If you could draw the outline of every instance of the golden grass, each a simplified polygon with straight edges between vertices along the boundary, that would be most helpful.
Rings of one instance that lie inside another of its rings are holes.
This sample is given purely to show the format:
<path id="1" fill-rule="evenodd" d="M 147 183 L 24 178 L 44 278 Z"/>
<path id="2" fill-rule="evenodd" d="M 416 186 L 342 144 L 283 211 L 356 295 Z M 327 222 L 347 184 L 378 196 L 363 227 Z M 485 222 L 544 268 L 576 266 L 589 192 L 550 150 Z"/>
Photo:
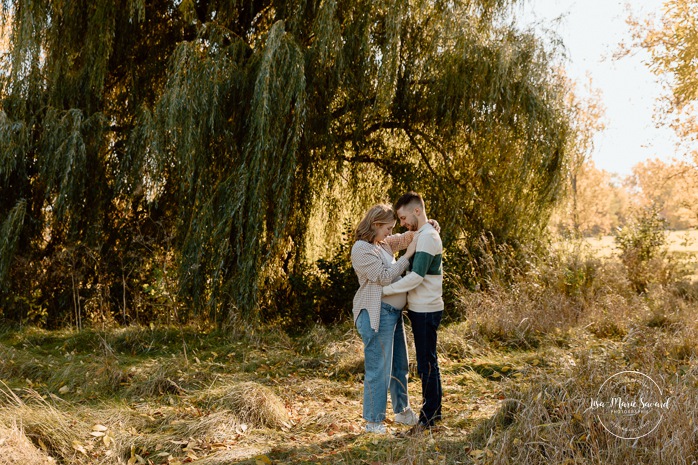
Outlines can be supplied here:
<path id="1" fill-rule="evenodd" d="M 0 418 L 6 421 L 10 419 L 21 427 L 25 435 L 51 456 L 74 460 L 78 454 L 85 450 L 82 445 L 82 441 L 89 430 L 86 425 L 59 408 L 34 390 L 26 390 L 22 392 L 22 397 L 5 386 L 0 392 L 1 397 Z"/>
<path id="2" fill-rule="evenodd" d="M 665 386 L 670 405 L 655 431 L 637 440 L 621 439 L 611 434 L 588 407 L 604 380 L 622 368 L 608 360 L 579 357 L 576 368 L 561 376 L 541 377 L 526 391 L 512 390 L 512 400 L 505 403 L 493 419 L 480 425 L 471 436 L 473 450 L 482 451 L 481 463 L 504 464 L 650 463 L 679 464 L 690 464 L 698 449 L 696 438 L 698 415 L 698 401 L 695 396 L 698 378 L 695 367 L 674 380 L 653 369 L 648 374 Z M 630 431 L 642 429 L 640 416 L 636 421 L 626 425 Z M 652 364 L 646 359 L 638 361 L 646 369 Z"/>
<path id="3" fill-rule="evenodd" d="M 293 339 L 274 330 L 236 333 L 238 339 L 170 329 L 131 328 L 100 334 L 71 334 L 31 331 L 5 335 L 0 350 L 0 375 L 13 389 L 5 388 L 0 396 L 0 426 L 11 430 L 15 424 L 36 451 L 43 453 L 41 444 L 61 464 L 121 464 L 142 459 L 146 463 L 258 464 L 267 458 L 275 463 L 495 464 L 590 463 L 689 463 L 697 457 L 698 391 L 698 290 L 683 282 L 651 286 L 645 295 L 635 294 L 617 261 L 567 256 L 535 269 L 512 287 L 494 283 L 487 292 L 461 292 L 457 308 L 447 308 L 449 321 L 440 327 L 438 348 L 444 388 L 444 420 L 439 430 L 411 439 L 362 434 L 364 423 L 361 417 L 363 356 L 362 343 L 350 321 L 331 327 L 318 327 Z M 610 435 L 587 410 L 590 398 L 609 375 L 628 368 L 649 374 L 671 395 L 672 408 L 652 435 L 637 442 L 619 440 Z M 409 385 L 412 407 L 420 404 L 420 381 L 412 376 Z M 390 409 L 387 424 L 393 432 L 405 429 L 393 423 Z M 407 327 L 408 345 L 414 363 L 413 341 Z M 93 435 L 96 424 L 103 426 L 105 436 Z M 70 389 L 64 395 L 56 391 L 65 384 Z"/>
<path id="4" fill-rule="evenodd" d="M 32 443 L 16 423 L 9 426 L 0 425 L 0 465 L 52 465 L 56 463 L 54 459 L 49 457 Z"/>
<path id="5" fill-rule="evenodd" d="M 206 399 L 199 402 L 211 408 L 215 406 L 215 408 L 229 410 L 241 423 L 256 427 L 267 427 L 274 428 L 289 424 L 289 415 L 282 399 L 270 388 L 259 383 L 250 381 L 238 383 L 211 390 L 206 393 Z"/>

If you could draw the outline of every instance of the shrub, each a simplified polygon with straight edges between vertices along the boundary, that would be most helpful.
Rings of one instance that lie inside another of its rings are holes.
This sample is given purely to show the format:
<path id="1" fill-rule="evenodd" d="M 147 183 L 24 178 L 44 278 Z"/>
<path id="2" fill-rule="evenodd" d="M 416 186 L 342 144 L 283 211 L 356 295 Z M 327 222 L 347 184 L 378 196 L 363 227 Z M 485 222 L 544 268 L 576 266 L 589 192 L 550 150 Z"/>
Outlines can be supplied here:
<path id="1" fill-rule="evenodd" d="M 659 215 L 655 209 L 645 209 L 626 228 L 619 228 L 615 239 L 620 252 L 620 258 L 626 269 L 627 275 L 636 292 L 645 293 L 649 285 L 654 282 L 666 283 L 672 279 L 673 271 L 671 265 L 667 260 L 666 237 L 665 230 L 667 221 Z"/>

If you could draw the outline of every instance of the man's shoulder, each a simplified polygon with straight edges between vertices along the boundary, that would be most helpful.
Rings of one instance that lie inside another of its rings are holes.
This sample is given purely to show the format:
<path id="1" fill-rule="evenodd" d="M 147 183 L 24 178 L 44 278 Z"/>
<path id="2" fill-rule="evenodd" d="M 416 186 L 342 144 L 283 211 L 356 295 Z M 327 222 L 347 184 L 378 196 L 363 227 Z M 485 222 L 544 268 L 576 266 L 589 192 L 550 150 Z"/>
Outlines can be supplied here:
<path id="1" fill-rule="evenodd" d="M 422 230 L 418 239 L 417 251 L 425 251 L 431 255 L 435 256 L 442 253 L 442 242 L 439 233 L 433 228 L 426 228 Z"/>
<path id="2" fill-rule="evenodd" d="M 440 244 L 441 240 L 439 232 L 432 226 L 428 222 L 424 229 L 420 233 L 420 239 L 424 239 L 437 242 Z"/>

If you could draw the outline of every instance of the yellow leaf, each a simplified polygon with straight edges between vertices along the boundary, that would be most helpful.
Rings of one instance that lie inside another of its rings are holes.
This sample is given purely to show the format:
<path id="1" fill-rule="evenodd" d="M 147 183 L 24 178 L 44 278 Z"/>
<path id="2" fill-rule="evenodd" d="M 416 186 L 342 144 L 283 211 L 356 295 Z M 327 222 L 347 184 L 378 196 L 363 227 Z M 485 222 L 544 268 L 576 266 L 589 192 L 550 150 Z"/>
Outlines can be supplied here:
<path id="1" fill-rule="evenodd" d="M 535 360 L 531 361 L 531 365 L 535 366 L 539 365 L 540 361 L 537 359 L 533 359 Z"/>
<path id="2" fill-rule="evenodd" d="M 501 368 L 501 372 L 504 373 L 506 373 L 510 371 L 511 369 L 512 368 L 508 366 L 504 366 Z"/>
<path id="3" fill-rule="evenodd" d="M 470 456 L 474 458 L 478 458 L 482 457 L 485 453 L 483 450 L 475 449 L 477 450 L 471 450 L 469 454 Z"/>
<path id="4" fill-rule="evenodd" d="M 92 435 L 94 437 L 101 437 L 105 436 L 105 433 L 100 431 L 93 431 L 89 434 Z"/>
<path id="5" fill-rule="evenodd" d="M 86 450 L 82 444 L 76 440 L 72 442 L 72 447 L 76 450 L 80 452 L 85 455 L 87 455 L 87 451 Z"/>
<path id="6" fill-rule="evenodd" d="M 42 440 L 40 437 L 38 440 L 38 442 L 42 450 L 47 453 L 48 451 L 48 449 L 46 445 Z"/>
<path id="7" fill-rule="evenodd" d="M 258 465 L 271 465 L 272 461 L 268 456 L 264 455 L 260 455 L 255 457 L 255 464 Z"/>
<path id="8" fill-rule="evenodd" d="M 61 394 L 65 394 L 71 391 L 69 387 L 64 385 L 64 386 L 61 387 L 58 392 Z"/>
<path id="9" fill-rule="evenodd" d="M 109 447 L 112 442 L 113 444 L 113 438 L 109 435 L 108 434 L 104 436 L 103 437 L 102 439 L 105 446 L 105 447 Z"/>
<path id="10" fill-rule="evenodd" d="M 131 447 L 131 455 L 127 463 L 127 465 L 133 465 L 136 463 L 137 457 L 136 459 L 135 449 L 135 445 L 132 444 Z"/>
<path id="11" fill-rule="evenodd" d="M 109 429 L 105 426 L 100 424 L 96 424 L 92 427 L 92 431 L 96 431 L 105 432 Z"/>

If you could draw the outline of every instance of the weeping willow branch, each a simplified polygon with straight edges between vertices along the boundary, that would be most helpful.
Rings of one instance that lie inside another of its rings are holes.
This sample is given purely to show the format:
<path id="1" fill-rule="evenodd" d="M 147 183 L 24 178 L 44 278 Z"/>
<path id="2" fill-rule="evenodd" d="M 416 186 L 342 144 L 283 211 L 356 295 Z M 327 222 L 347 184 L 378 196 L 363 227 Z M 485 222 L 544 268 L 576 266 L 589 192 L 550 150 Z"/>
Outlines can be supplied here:
<path id="1" fill-rule="evenodd" d="M 511 0 L 469 0 L 456 2 L 356 0 L 217 2 L 143 1 L 50 2 L 46 0 L 10 0 L 3 15 L 11 24 L 10 54 L 0 79 L 0 210 L 9 237 L 22 237 L 0 249 L 0 265 L 20 254 L 29 263 L 60 263 L 58 253 L 81 241 L 100 253 L 106 272 L 85 271 L 74 292 L 87 300 L 96 287 L 122 289 L 121 307 L 127 291 L 152 285 L 164 268 L 177 280 L 176 288 L 163 290 L 171 307 L 222 319 L 231 314 L 253 320 L 295 292 L 289 276 L 306 266 L 307 250 L 330 252 L 338 243 L 339 224 L 354 222 L 362 207 L 407 188 L 421 191 L 434 207 L 430 212 L 454 230 L 478 237 L 486 229 L 500 242 L 537 238 L 558 195 L 567 160 L 565 146 L 573 135 L 564 101 L 566 90 L 552 64 L 554 47 L 504 21 Z M 131 246 L 148 242 L 148 248 L 125 277 L 122 267 Z M 46 305 L 57 322 L 73 308 L 63 308 L 71 296 L 56 295 Z M 68 283 L 44 283 L 45 296 Z M 18 276 L 7 280 L 17 291 L 25 287 Z"/>
<path id="2" fill-rule="evenodd" d="M 26 203 L 23 199 L 11 210 L 0 226 L 0 288 L 3 285 L 10 269 L 11 262 L 14 257 L 15 251 L 24 222 L 26 210 Z"/>

